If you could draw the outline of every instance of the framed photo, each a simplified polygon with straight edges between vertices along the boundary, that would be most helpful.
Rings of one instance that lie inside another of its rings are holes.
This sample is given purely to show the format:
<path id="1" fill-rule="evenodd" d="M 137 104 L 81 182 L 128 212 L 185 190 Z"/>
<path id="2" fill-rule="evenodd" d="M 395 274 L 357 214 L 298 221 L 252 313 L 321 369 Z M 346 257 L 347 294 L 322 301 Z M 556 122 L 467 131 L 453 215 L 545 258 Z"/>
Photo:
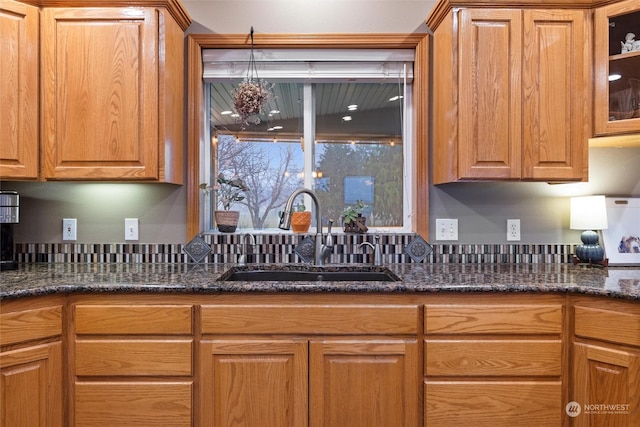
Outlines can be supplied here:
<path id="1" fill-rule="evenodd" d="M 608 229 L 602 230 L 604 249 L 605 247 L 605 255 L 609 260 L 609 265 L 640 265 L 640 198 L 606 197 L 606 204 L 608 225 Z"/>

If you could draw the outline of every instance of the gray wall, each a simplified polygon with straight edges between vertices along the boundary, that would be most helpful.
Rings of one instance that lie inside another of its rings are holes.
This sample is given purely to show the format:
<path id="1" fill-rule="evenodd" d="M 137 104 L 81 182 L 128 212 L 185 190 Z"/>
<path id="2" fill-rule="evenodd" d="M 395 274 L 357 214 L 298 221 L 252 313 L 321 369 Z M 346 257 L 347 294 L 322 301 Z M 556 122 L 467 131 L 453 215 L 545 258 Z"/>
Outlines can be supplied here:
<path id="1" fill-rule="evenodd" d="M 449 184 L 430 188 L 432 241 L 434 218 L 457 218 L 459 222 L 459 243 L 501 243 L 506 241 L 506 218 L 521 218 L 522 243 L 574 243 L 579 241 L 579 232 L 568 230 L 569 195 L 601 194 L 627 196 L 640 196 L 640 148 L 608 149 L 597 148 L 590 151 L 590 183 L 552 185 L 541 183 L 479 183 Z M 124 242 L 124 217 L 140 218 L 140 243 L 180 243 L 186 241 L 186 192 L 184 187 L 164 184 L 59 183 L 21 183 L 1 182 L 1 189 L 18 191 L 21 196 L 21 222 L 15 226 L 17 243 L 61 243 L 61 219 L 65 217 L 78 218 L 78 243 L 111 243 Z M 424 21 L 433 5 L 432 1 L 386 0 L 332 0 L 314 1 L 286 0 L 223 1 L 183 1 L 194 21 L 189 33 L 248 33 L 251 26 L 259 33 L 406 33 L 427 31 Z"/>

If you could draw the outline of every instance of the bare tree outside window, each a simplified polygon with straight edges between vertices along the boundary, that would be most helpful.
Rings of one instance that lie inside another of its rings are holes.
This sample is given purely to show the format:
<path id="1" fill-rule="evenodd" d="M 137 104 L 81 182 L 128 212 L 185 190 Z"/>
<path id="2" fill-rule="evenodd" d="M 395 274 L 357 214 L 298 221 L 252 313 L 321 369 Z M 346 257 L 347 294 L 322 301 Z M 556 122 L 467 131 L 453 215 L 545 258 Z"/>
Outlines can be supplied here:
<path id="1" fill-rule="evenodd" d="M 250 190 L 244 193 L 245 199 L 237 204 L 242 205 L 241 214 L 241 226 L 259 229 L 276 227 L 278 219 L 278 210 L 283 207 L 288 197 L 294 190 L 302 185 L 302 165 L 299 145 L 285 142 L 276 143 L 252 140 L 242 141 L 230 135 L 219 135 L 218 140 L 218 170 L 228 176 L 243 178 Z"/>

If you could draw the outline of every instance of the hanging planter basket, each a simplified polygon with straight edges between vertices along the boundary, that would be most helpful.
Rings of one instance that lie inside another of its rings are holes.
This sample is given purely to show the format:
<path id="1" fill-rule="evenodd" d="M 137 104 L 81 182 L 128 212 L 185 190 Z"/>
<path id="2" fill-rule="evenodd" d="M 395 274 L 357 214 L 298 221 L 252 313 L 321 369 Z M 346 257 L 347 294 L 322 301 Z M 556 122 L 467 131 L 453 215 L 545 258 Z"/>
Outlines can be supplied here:
<path id="1" fill-rule="evenodd" d="M 243 81 L 231 92 L 234 109 L 239 116 L 241 121 L 246 124 L 250 123 L 258 125 L 261 122 L 260 115 L 264 107 L 273 95 L 271 90 L 272 86 L 258 77 L 256 64 L 254 56 L 253 27 L 251 27 L 250 38 L 251 36 L 251 47 L 250 56 L 247 74 Z"/>

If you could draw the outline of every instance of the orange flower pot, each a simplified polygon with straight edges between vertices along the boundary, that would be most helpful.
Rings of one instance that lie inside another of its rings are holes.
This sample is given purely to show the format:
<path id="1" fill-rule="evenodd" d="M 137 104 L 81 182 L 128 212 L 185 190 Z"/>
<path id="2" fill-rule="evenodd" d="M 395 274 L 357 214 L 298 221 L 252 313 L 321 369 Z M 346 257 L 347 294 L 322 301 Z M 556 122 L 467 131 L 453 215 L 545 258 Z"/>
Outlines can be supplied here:
<path id="1" fill-rule="evenodd" d="M 302 212 L 293 212 L 291 215 L 291 224 L 292 230 L 296 233 L 306 233 L 311 225 L 311 211 L 304 211 Z"/>

